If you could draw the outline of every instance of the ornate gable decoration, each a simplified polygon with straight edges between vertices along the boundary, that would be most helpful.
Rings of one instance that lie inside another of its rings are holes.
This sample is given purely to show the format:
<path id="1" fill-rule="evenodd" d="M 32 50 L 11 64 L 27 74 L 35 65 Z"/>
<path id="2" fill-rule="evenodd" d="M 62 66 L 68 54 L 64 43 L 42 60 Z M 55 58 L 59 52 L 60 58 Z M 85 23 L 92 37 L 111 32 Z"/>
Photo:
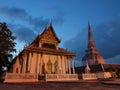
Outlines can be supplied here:
<path id="1" fill-rule="evenodd" d="M 47 29 L 44 30 L 42 34 L 38 34 L 38 35 L 35 39 L 31 44 L 29 47 L 36 47 L 45 48 L 58 49 L 58 45 L 60 42 L 60 41 L 57 36 L 56 33 L 55 33 L 53 28 L 51 24 L 50 25 Z"/>
<path id="2" fill-rule="evenodd" d="M 56 33 L 54 31 L 53 27 L 51 25 L 46 29 L 45 29 L 43 33 L 41 35 L 41 41 L 44 42 L 53 44 L 57 44 L 61 42 L 60 41 L 56 35 Z"/>

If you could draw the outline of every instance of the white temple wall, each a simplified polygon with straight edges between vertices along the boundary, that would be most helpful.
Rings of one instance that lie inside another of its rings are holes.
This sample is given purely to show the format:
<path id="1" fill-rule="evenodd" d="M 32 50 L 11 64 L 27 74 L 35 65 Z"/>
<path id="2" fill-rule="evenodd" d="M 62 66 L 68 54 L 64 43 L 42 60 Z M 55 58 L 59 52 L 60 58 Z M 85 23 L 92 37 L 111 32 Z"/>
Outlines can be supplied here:
<path id="1" fill-rule="evenodd" d="M 28 55 L 26 51 L 23 57 L 23 65 L 21 74 L 22 73 L 25 73 L 38 74 L 50 73 L 48 74 L 52 73 L 51 74 L 55 73 L 58 74 L 62 74 L 71 73 L 69 64 L 70 60 L 70 57 L 68 60 L 67 56 L 53 55 L 47 54 L 43 54 L 35 52 L 29 52 L 29 53 Z M 16 64 L 15 62 L 13 69 L 13 72 L 16 72 L 16 68 L 20 68 L 19 69 L 17 72 L 19 71 L 20 74 L 21 65 L 20 65 L 18 60 L 16 60 Z M 50 67 L 48 65 L 50 62 L 51 66 L 51 70 Z M 44 67 L 41 66 L 44 64 Z M 43 72 L 42 70 L 44 70 L 44 73 Z M 28 67 L 26 66 L 27 64 L 28 66 Z"/>
<path id="2" fill-rule="evenodd" d="M 35 71 L 36 67 L 36 53 L 33 53 L 31 61 L 31 69 L 30 73 L 35 73 L 36 69 Z"/>

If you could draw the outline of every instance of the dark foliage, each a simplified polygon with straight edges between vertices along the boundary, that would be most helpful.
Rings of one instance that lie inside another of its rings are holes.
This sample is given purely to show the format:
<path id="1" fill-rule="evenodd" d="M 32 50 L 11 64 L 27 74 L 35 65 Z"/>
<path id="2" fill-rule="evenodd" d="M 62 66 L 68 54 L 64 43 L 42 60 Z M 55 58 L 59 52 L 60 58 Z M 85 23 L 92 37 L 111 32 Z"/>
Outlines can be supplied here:
<path id="1" fill-rule="evenodd" d="M 115 69 L 112 67 L 110 67 L 106 69 L 106 71 L 111 72 L 115 72 Z"/>
<path id="2" fill-rule="evenodd" d="M 15 45 L 16 43 L 13 41 L 16 39 L 15 35 L 14 37 L 10 29 L 9 30 L 6 24 L 7 23 L 0 23 L 0 70 L 1 72 L 3 65 L 5 67 L 9 67 L 10 63 L 10 61 L 8 60 L 12 59 L 12 56 L 14 56 L 10 53 L 15 52 L 16 52 Z"/>

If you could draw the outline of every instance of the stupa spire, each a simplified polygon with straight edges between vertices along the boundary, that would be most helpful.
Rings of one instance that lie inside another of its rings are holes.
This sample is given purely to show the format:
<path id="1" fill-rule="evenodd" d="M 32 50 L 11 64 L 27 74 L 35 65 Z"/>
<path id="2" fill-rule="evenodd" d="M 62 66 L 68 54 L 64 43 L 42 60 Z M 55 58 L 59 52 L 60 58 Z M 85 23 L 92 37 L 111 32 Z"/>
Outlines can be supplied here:
<path id="1" fill-rule="evenodd" d="M 88 24 L 88 48 L 95 48 L 94 39 L 93 39 L 91 27 L 89 21 Z"/>
<path id="2" fill-rule="evenodd" d="M 89 21 L 88 23 L 88 47 L 86 51 L 86 55 L 84 56 L 82 60 L 83 60 L 83 64 L 86 65 L 87 65 L 86 60 L 90 63 L 87 64 L 91 65 L 98 64 L 104 64 L 104 59 L 99 53 L 96 47 L 95 48 L 94 39 L 92 33 L 91 27 Z"/>

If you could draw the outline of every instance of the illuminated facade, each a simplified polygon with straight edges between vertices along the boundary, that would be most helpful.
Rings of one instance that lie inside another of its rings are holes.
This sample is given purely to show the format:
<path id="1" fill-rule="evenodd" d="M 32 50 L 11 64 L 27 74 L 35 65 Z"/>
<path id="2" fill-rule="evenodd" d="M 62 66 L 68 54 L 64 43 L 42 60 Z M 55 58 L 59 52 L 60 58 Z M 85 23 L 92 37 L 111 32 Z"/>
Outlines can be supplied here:
<path id="1" fill-rule="evenodd" d="M 49 27 L 44 30 L 43 33 L 39 34 L 38 35 L 32 43 L 28 46 L 24 48 L 22 52 L 20 52 L 18 56 L 14 59 L 14 62 L 12 72 L 15 73 L 22 73 L 26 74 L 29 73 L 41 75 L 44 74 L 71 74 L 71 73 L 75 74 L 74 65 L 74 60 L 75 54 L 68 51 L 64 49 L 58 47 L 60 41 L 57 36 L 53 28 L 51 23 L 49 26 Z M 70 67 L 70 63 L 72 63 L 72 67 Z"/>

